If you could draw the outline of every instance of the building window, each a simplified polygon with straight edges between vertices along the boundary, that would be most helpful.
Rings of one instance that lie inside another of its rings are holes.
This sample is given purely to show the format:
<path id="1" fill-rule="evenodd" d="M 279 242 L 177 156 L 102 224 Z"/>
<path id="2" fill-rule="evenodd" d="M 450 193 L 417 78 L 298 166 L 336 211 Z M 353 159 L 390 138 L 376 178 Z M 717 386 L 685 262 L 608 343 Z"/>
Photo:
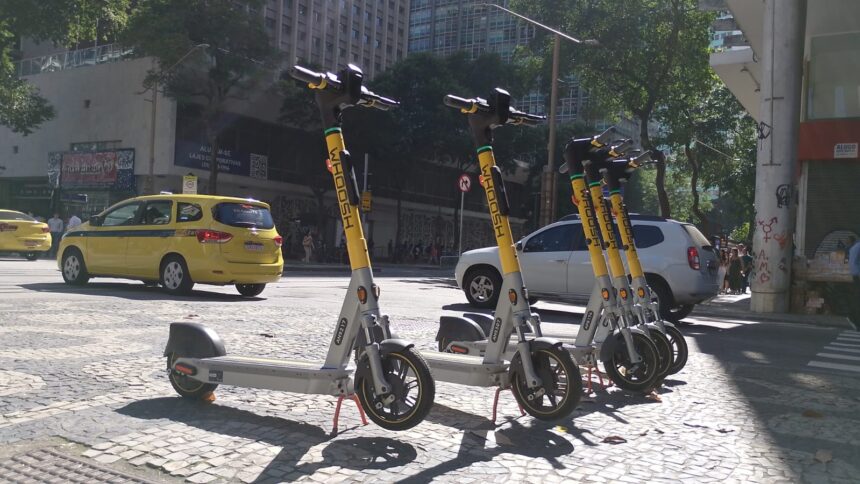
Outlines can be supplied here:
<path id="1" fill-rule="evenodd" d="M 282 26 L 282 33 L 287 36 L 289 36 L 291 33 L 291 28 L 289 24 L 285 23 L 283 23 Z"/>
<path id="2" fill-rule="evenodd" d="M 321 45 L 321 41 L 320 38 L 316 37 L 313 37 L 312 42 L 313 48 L 315 49 L 319 49 Z"/>
<path id="3" fill-rule="evenodd" d="M 849 118 L 860 118 L 860 31 L 842 34 L 819 36 L 811 38 L 809 83 L 808 90 L 808 119 Z"/>
<path id="4" fill-rule="evenodd" d="M 360 34 L 358 30 L 354 28 L 352 30 L 352 38 L 357 40 L 358 39 Z"/>
<path id="5" fill-rule="evenodd" d="M 268 30 L 274 30 L 275 26 L 275 19 L 267 17 L 266 16 L 265 23 L 265 28 Z"/>
<path id="6" fill-rule="evenodd" d="M 291 10 L 292 8 L 292 0 L 283 0 L 283 10 L 286 11 Z"/>
<path id="7" fill-rule="evenodd" d="M 306 7 L 305 5 L 300 3 L 298 7 L 298 14 L 302 16 L 306 15 Z"/>

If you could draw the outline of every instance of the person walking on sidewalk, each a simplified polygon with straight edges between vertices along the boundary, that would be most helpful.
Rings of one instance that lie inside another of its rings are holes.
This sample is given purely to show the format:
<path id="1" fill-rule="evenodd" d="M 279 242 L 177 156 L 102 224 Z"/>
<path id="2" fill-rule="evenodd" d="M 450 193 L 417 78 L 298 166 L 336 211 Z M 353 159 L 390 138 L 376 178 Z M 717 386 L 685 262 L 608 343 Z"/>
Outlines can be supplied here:
<path id="1" fill-rule="evenodd" d="M 73 229 L 81 225 L 82 221 L 77 215 L 73 214 L 72 214 L 69 219 L 67 224 L 66 231 L 72 230 Z"/>
<path id="2" fill-rule="evenodd" d="M 53 217 L 48 220 L 47 222 L 52 238 L 52 242 L 50 254 L 51 257 L 56 257 L 61 237 L 64 231 L 64 221 L 59 217 L 59 213 L 54 213 Z"/>
<path id="3" fill-rule="evenodd" d="M 752 271 L 753 265 L 753 259 L 749 252 L 749 248 L 742 244 L 739 246 L 741 249 L 742 275 L 741 286 L 741 293 L 746 294 L 749 283 L 750 275 Z"/>
<path id="4" fill-rule="evenodd" d="M 733 294 L 739 294 L 741 289 L 742 269 L 742 263 L 736 247 L 731 250 L 731 255 L 729 259 L 728 274 L 730 293 Z"/>
<path id="5" fill-rule="evenodd" d="M 848 260 L 849 270 L 852 276 L 853 296 L 852 306 L 853 310 L 850 317 L 854 323 L 860 323 L 860 242 L 853 236 L 849 237 Z"/>
<path id="6" fill-rule="evenodd" d="M 315 248 L 313 238 L 310 233 L 311 232 L 306 232 L 303 238 L 302 243 L 305 255 L 303 261 L 307 263 L 311 262 L 311 258 L 313 254 Z"/>

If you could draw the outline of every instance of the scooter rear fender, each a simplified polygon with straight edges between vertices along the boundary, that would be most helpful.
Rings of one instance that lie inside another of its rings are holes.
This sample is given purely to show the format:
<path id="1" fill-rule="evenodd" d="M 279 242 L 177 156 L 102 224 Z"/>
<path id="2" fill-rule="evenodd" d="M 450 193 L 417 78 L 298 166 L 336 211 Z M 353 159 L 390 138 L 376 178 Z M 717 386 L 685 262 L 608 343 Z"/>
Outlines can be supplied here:
<path id="1" fill-rule="evenodd" d="M 170 324 L 169 337 L 164 353 L 164 357 L 174 353 L 182 357 L 201 358 L 225 356 L 226 352 L 223 341 L 214 330 L 199 323 L 185 322 L 175 322 Z"/>
<path id="2" fill-rule="evenodd" d="M 450 342 L 461 341 L 479 341 L 487 339 L 486 333 L 482 329 L 479 324 L 469 318 L 454 316 L 442 316 L 440 319 L 440 326 L 436 336 L 436 341 L 440 341 L 444 339 Z"/>

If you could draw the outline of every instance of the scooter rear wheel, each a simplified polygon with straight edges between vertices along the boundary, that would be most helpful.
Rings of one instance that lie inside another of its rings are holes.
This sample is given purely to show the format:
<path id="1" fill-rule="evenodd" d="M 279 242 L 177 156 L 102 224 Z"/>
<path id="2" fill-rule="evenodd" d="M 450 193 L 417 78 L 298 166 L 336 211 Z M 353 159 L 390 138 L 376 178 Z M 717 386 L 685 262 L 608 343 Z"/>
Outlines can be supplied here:
<path id="1" fill-rule="evenodd" d="M 169 378 L 171 385 L 177 393 L 183 397 L 188 398 L 199 399 L 212 392 L 219 386 L 215 384 L 204 383 L 193 379 L 173 369 L 173 365 L 177 359 L 182 356 L 172 352 L 168 358 L 168 367 Z"/>
<path id="2" fill-rule="evenodd" d="M 567 418 L 579 404 L 582 394 L 582 379 L 578 368 L 573 361 L 568 351 L 555 347 L 532 351 L 532 361 L 536 374 L 542 380 L 542 385 L 538 388 L 529 388 L 522 372 L 522 366 L 520 354 L 515 354 L 511 362 L 513 373 L 511 381 L 513 393 L 520 406 L 530 415 L 540 420 L 551 421 Z"/>
<path id="3" fill-rule="evenodd" d="M 366 356 L 359 362 L 359 367 L 368 365 L 367 369 L 356 376 L 355 391 L 368 417 L 375 423 L 384 429 L 397 431 L 409 429 L 420 423 L 430 411 L 435 397 L 435 383 L 425 360 L 416 349 L 410 347 L 403 350 L 393 352 L 380 356 L 385 379 L 392 386 L 390 394 L 380 396 L 376 395 Z M 391 394 L 396 398 L 388 404 L 382 401 Z"/>
<path id="4" fill-rule="evenodd" d="M 606 372 L 610 378 L 618 387 L 629 391 L 646 393 L 651 391 L 658 377 L 659 355 L 655 345 L 646 335 L 639 333 L 632 333 L 634 347 L 637 353 L 642 357 L 642 361 L 636 364 L 631 361 L 623 335 L 619 333 L 614 336 L 617 340 L 614 350 L 607 360 L 603 361 Z"/>
<path id="5" fill-rule="evenodd" d="M 688 347 L 684 337 L 678 328 L 671 326 L 666 326 L 666 337 L 668 338 L 673 351 L 673 362 L 670 369 L 669 374 L 675 374 L 681 371 L 686 364 L 688 357 Z"/>

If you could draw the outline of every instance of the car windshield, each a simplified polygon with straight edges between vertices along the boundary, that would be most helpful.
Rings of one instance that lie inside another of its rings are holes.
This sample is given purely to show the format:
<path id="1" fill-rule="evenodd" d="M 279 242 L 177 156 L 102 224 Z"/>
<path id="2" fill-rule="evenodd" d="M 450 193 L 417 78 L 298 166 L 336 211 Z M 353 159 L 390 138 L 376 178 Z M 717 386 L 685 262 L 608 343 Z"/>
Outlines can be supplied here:
<path id="1" fill-rule="evenodd" d="M 35 221 L 35 219 L 25 214 L 18 212 L 6 210 L 0 210 L 0 220 L 8 220 L 31 221 Z"/>
<path id="2" fill-rule="evenodd" d="M 266 229 L 272 229 L 274 226 L 274 222 L 270 212 L 267 208 L 261 206 L 243 203 L 220 203 L 215 208 L 214 213 L 214 217 L 218 222 L 235 227 Z"/>

